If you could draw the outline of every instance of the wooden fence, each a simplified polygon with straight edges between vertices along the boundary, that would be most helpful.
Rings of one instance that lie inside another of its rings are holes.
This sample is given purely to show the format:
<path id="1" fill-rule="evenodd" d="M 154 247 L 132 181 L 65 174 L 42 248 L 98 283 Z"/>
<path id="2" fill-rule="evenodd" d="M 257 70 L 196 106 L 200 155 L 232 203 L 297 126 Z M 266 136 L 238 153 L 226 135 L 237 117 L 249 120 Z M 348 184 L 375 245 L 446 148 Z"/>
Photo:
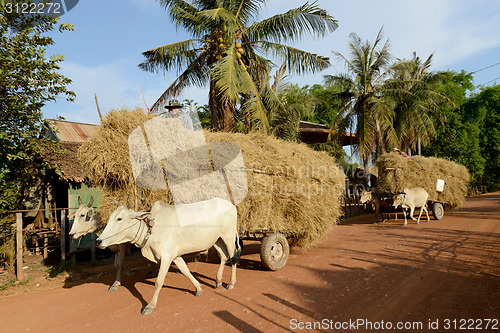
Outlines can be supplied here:
<path id="1" fill-rule="evenodd" d="M 358 215 L 373 212 L 371 205 L 363 204 L 359 202 L 359 196 L 354 195 L 348 186 L 346 186 L 344 195 L 342 199 L 343 201 L 343 213 L 344 211 L 343 217 L 347 218 Z"/>
<path id="2" fill-rule="evenodd" d="M 28 228 L 23 228 L 23 211 L 14 211 L 15 216 L 16 254 L 16 276 L 18 280 L 24 279 L 23 268 L 24 265 L 23 260 L 24 249 L 23 242 L 23 231 L 29 235 L 36 235 L 37 239 L 39 238 L 43 240 L 43 244 L 35 243 L 35 253 L 42 254 L 45 260 L 48 256 L 50 247 L 49 244 L 49 239 L 53 237 L 57 238 L 57 243 L 56 250 L 59 250 L 58 256 L 61 262 L 64 262 L 69 255 L 74 263 L 76 260 L 75 255 L 80 251 L 69 252 L 66 250 L 67 246 L 67 239 L 69 230 L 68 217 L 69 208 L 50 209 L 51 213 L 60 214 L 60 218 L 57 224 L 52 230 L 39 229 L 35 230 Z M 91 256 L 91 263 L 95 265 L 96 259 L 96 239 L 95 234 L 91 234 L 91 244 L 90 248 Z"/>

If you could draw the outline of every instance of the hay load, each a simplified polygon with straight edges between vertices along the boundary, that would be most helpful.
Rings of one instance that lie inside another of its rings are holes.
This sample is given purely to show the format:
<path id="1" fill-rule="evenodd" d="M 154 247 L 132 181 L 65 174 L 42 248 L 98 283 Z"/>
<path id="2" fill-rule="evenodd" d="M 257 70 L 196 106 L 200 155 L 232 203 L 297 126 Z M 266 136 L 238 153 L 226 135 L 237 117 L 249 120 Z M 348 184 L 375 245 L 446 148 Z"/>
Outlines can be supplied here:
<path id="1" fill-rule="evenodd" d="M 443 203 L 449 209 L 453 209 L 461 206 L 465 198 L 467 191 L 467 185 L 469 181 L 469 173 L 466 167 L 451 161 L 439 158 L 431 157 L 415 156 L 408 158 L 397 152 L 392 152 L 382 155 L 376 162 L 379 171 L 378 186 L 378 190 L 382 192 L 386 191 L 394 193 L 400 192 L 403 188 L 422 187 L 429 193 L 429 200 Z M 439 178 L 443 180 L 447 183 L 442 192 L 436 191 L 436 182 Z"/>
<path id="2" fill-rule="evenodd" d="M 312 150 L 304 144 L 286 142 L 272 137 L 256 134 L 221 133 L 217 132 L 203 131 L 204 137 L 209 144 L 212 164 L 211 169 L 217 162 L 217 157 L 213 155 L 213 147 L 219 142 L 227 142 L 236 144 L 240 147 L 244 162 L 243 172 L 247 177 L 248 193 L 237 206 L 239 227 L 246 232 L 263 231 L 276 231 L 284 234 L 299 246 L 306 247 L 310 245 L 337 223 L 341 215 L 341 198 L 344 188 L 345 176 L 328 154 Z M 105 194 L 102 199 L 100 208 L 105 221 L 115 208 L 114 200 L 125 203 L 136 210 L 149 210 L 154 202 L 158 200 L 173 204 L 171 181 L 166 181 L 166 188 L 153 190 L 140 188 L 135 181 L 129 154 L 128 137 L 134 130 L 155 117 L 140 109 L 132 110 L 113 110 L 105 116 L 97 133 L 81 146 L 79 153 L 86 172 L 95 184 L 104 188 Z M 175 145 L 175 149 L 194 162 L 198 155 L 193 147 Z M 181 127 L 179 131 L 170 135 L 184 138 L 188 146 L 194 133 Z M 170 173 L 167 166 L 165 173 L 168 179 Z M 199 169 L 200 175 L 208 171 Z M 184 175 L 176 175 L 178 180 Z"/>

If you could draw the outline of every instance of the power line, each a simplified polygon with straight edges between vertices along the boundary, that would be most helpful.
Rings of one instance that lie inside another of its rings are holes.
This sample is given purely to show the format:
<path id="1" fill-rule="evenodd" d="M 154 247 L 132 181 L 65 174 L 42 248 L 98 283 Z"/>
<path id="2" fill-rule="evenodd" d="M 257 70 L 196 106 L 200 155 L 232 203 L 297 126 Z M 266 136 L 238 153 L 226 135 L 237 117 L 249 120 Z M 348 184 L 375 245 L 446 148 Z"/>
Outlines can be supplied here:
<path id="1" fill-rule="evenodd" d="M 497 63 L 483 68 L 482 68 L 476 71 L 471 72 L 470 74 L 473 74 L 484 70 L 495 66 L 500 64 L 500 62 Z"/>
<path id="2" fill-rule="evenodd" d="M 491 80 L 484 84 L 485 85 L 486 85 L 496 80 L 500 79 L 500 76 L 496 78 L 492 80 Z"/>

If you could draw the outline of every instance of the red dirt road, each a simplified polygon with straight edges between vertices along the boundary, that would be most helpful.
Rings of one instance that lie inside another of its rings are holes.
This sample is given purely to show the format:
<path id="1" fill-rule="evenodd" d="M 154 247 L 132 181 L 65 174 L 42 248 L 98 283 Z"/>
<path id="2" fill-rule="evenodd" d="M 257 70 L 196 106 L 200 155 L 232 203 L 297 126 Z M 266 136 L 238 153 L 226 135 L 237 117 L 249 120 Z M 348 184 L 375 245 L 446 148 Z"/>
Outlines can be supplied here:
<path id="1" fill-rule="evenodd" d="M 194 296 L 194 289 L 185 277 L 174 272 L 167 274 L 166 285 L 160 293 L 157 307 L 151 315 L 143 316 L 140 312 L 153 295 L 154 279 L 144 280 L 145 270 L 132 277 L 123 276 L 124 284 L 118 291 L 111 293 L 106 290 L 114 277 L 111 272 L 80 285 L 0 298 L 0 332 L 261 332 L 313 331 L 334 332 L 498 332 L 500 315 L 500 192 L 468 199 L 461 210 L 446 213 L 443 220 L 417 225 L 411 221 L 406 227 L 392 221 L 376 225 L 371 224 L 374 215 L 357 217 L 345 221 L 322 239 L 316 246 L 305 251 L 294 249 L 285 268 L 276 272 L 262 271 L 257 244 L 245 243 L 245 253 L 238 268 L 238 280 L 233 290 L 213 289 L 217 263 L 188 262 L 190 269 L 203 285 L 204 293 L 199 297 Z M 230 268 L 226 267 L 223 282 L 229 282 Z M 408 328 L 398 330 L 398 325 Z"/>

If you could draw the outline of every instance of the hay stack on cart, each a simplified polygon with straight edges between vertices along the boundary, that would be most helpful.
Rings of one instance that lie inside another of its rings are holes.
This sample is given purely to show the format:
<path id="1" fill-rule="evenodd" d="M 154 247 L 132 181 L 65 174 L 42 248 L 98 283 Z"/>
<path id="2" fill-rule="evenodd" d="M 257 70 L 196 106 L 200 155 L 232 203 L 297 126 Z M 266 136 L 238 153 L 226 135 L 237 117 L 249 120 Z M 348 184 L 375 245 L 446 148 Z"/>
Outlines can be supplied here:
<path id="1" fill-rule="evenodd" d="M 444 213 L 443 206 L 447 209 L 454 209 L 461 206 L 467 193 L 467 185 L 469 181 L 469 173 L 466 167 L 442 158 L 417 156 L 410 157 L 398 152 L 393 152 L 382 155 L 376 162 L 379 171 L 378 186 L 379 192 L 387 192 L 396 193 L 401 192 L 404 188 L 423 187 L 429 194 L 429 203 L 436 218 L 440 219 Z M 443 180 L 445 184 L 441 192 L 437 188 Z"/>
<path id="2" fill-rule="evenodd" d="M 268 249 L 269 269 L 279 269 L 286 263 L 289 242 L 302 247 L 310 246 L 332 227 L 337 224 L 342 213 L 341 204 L 345 176 L 328 154 L 311 150 L 304 144 L 291 143 L 267 136 L 256 134 L 218 133 L 204 131 L 205 139 L 210 144 L 216 142 L 232 142 L 240 147 L 243 157 L 248 186 L 248 193 L 244 200 L 238 204 L 238 221 L 242 237 L 259 238 Z M 135 210 L 149 210 L 154 202 L 158 200 L 173 204 L 172 196 L 168 188 L 164 190 L 151 190 L 139 188 L 135 183 L 129 155 L 128 136 L 134 129 L 156 116 L 146 113 L 141 109 L 129 110 L 113 110 L 104 117 L 97 133 L 81 146 L 80 156 L 87 174 L 91 176 L 94 183 L 104 188 L 105 192 L 100 207 L 104 221 L 115 208 L 114 200 L 125 203 Z M 189 140 L 190 130 L 180 134 Z"/>

